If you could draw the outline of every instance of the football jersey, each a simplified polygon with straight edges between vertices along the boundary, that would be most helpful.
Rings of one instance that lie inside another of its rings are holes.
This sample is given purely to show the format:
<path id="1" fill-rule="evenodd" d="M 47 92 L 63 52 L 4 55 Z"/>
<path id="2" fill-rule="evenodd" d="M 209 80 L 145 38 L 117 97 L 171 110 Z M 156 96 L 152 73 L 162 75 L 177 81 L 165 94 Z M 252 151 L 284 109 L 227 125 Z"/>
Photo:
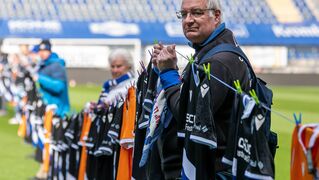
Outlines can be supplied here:
<path id="1" fill-rule="evenodd" d="M 99 132 L 97 138 L 97 142 L 95 150 L 94 155 L 96 158 L 96 162 L 94 167 L 95 171 L 95 179 L 115 179 L 114 173 L 113 170 L 115 165 L 113 164 L 114 152 L 114 143 L 112 143 L 112 141 L 111 137 L 107 135 L 108 131 L 110 128 L 111 122 L 113 121 L 114 117 L 114 113 L 117 109 L 115 107 L 111 106 L 105 114 L 103 114 L 103 115 Z"/>
<path id="2" fill-rule="evenodd" d="M 139 129 L 139 122 L 143 123 L 142 118 L 143 120 L 142 112 L 143 108 L 143 104 L 146 92 L 147 91 L 148 77 L 149 72 L 151 72 L 152 65 L 151 61 L 148 65 L 147 70 L 142 71 L 142 72 L 138 78 L 137 83 L 136 82 L 137 86 L 136 92 L 137 90 L 136 109 L 136 120 L 137 122 L 135 126 L 135 132 L 133 162 L 132 178 L 141 180 L 146 179 L 145 166 L 141 167 L 139 167 L 139 163 L 142 155 L 143 146 L 146 133 L 146 128 L 140 128 Z M 140 126 L 141 127 L 143 127 L 143 125 Z"/>
<path id="3" fill-rule="evenodd" d="M 89 179 L 94 179 L 95 175 L 95 170 L 96 158 L 94 155 L 94 151 L 96 146 L 98 135 L 98 131 L 100 124 L 101 117 L 100 115 L 96 115 L 94 118 L 94 119 L 91 124 L 89 132 L 87 137 L 85 140 L 85 145 L 87 149 L 87 153 L 86 170 L 86 177 Z"/>
<path id="4" fill-rule="evenodd" d="M 211 95 L 210 88 L 207 83 L 208 79 L 205 80 L 196 87 L 194 76 L 190 76 L 189 78 L 184 78 L 190 81 L 184 83 L 182 88 L 181 95 L 187 94 L 188 98 L 180 99 L 180 103 L 187 104 L 186 117 L 180 119 L 187 119 L 178 126 L 182 128 L 178 132 L 178 137 L 184 138 L 184 144 L 182 166 L 182 179 L 211 179 L 215 177 L 215 165 L 216 151 L 215 149 L 217 145 L 216 135 L 214 131 L 214 127 L 212 114 L 210 105 L 209 103 Z M 199 114 L 203 110 L 208 110 L 208 112 Z M 188 82 L 189 84 L 189 88 L 186 87 Z M 212 128 L 209 131 L 208 127 Z M 182 92 L 186 89 L 186 92 Z M 189 102 L 185 102 L 186 99 Z"/>
<path id="5" fill-rule="evenodd" d="M 135 124 L 136 106 L 136 90 L 133 86 L 128 89 L 128 94 L 126 99 L 123 105 L 123 116 L 121 132 L 120 137 L 120 146 L 121 144 L 119 159 L 116 179 L 119 180 L 127 180 L 131 179 L 132 175 L 133 146 L 134 140 L 134 128 Z"/>
<path id="6" fill-rule="evenodd" d="M 143 102 L 143 108 L 141 113 L 141 117 L 142 118 L 138 119 L 138 128 L 142 129 L 147 127 L 148 123 L 149 125 L 150 116 L 152 109 L 153 105 L 153 101 L 155 97 L 156 93 L 156 89 L 158 77 L 158 75 L 155 70 L 156 69 L 152 69 L 149 74 L 148 81 L 147 89 L 145 95 Z"/>
<path id="7" fill-rule="evenodd" d="M 71 116 L 70 121 L 69 127 L 67 129 L 65 133 L 65 137 L 67 142 L 69 146 L 67 161 L 67 179 L 75 179 L 78 175 L 79 164 L 80 158 L 80 149 L 78 143 L 80 136 L 80 128 L 82 124 L 83 116 L 83 111 L 79 113 Z"/>
<path id="8" fill-rule="evenodd" d="M 251 179 L 267 179 L 272 180 L 275 176 L 274 159 L 270 150 L 265 132 L 264 128 L 269 128 L 266 125 L 265 120 L 266 110 L 259 106 L 254 107 L 256 108 L 252 117 L 251 127 L 252 133 L 250 139 L 250 141 L 252 144 L 250 152 L 250 158 L 249 163 L 245 171 L 245 177 L 247 177 Z"/>
<path id="9" fill-rule="evenodd" d="M 79 144 L 82 145 L 81 155 L 80 162 L 78 178 L 80 180 L 84 180 L 86 175 L 86 171 L 87 159 L 87 148 L 85 144 L 85 139 L 87 139 L 91 124 L 91 118 L 89 114 L 88 113 L 84 113 L 83 123 L 82 128 L 80 140 Z"/>
<path id="10" fill-rule="evenodd" d="M 51 137 L 52 125 L 52 121 L 54 113 L 53 110 L 48 107 L 47 108 L 44 119 L 44 124 L 45 134 L 44 134 L 46 142 L 44 142 L 43 159 L 43 171 L 47 173 L 49 172 L 50 160 L 50 142 L 49 142 Z"/>
<path id="11" fill-rule="evenodd" d="M 18 129 L 18 133 L 17 133 L 19 137 L 25 138 L 26 134 L 27 126 L 27 119 L 26 115 L 23 114 L 21 118 L 21 121 Z"/>
<path id="12" fill-rule="evenodd" d="M 254 100 L 247 95 L 243 94 L 242 95 L 236 94 L 234 103 L 238 104 L 235 105 L 233 111 L 232 116 L 233 122 L 230 127 L 230 131 L 228 135 L 228 142 L 226 151 L 223 157 L 222 162 L 228 165 L 232 166 L 232 174 L 234 178 L 241 179 L 249 178 L 252 179 L 274 179 L 274 159 L 270 150 L 265 132 L 266 125 L 265 120 L 265 110 L 261 105 L 256 105 Z"/>
<path id="13" fill-rule="evenodd" d="M 315 134 L 315 130 L 319 125 L 317 124 L 309 124 L 307 125 L 297 125 L 294 130 L 293 133 L 292 137 L 291 154 L 291 162 L 290 175 L 292 180 L 303 179 L 307 180 L 314 179 L 314 170 L 319 168 L 315 167 L 316 162 L 318 163 L 314 157 L 317 156 L 318 150 L 317 152 L 313 151 L 319 148 L 315 146 L 316 140 L 317 142 L 316 138 L 311 139 L 312 137 L 316 137 Z M 312 171 L 309 167 L 312 160 Z M 310 145 L 310 144 L 314 146 L 312 147 Z M 308 158 L 307 160 L 307 156 L 309 156 Z"/>

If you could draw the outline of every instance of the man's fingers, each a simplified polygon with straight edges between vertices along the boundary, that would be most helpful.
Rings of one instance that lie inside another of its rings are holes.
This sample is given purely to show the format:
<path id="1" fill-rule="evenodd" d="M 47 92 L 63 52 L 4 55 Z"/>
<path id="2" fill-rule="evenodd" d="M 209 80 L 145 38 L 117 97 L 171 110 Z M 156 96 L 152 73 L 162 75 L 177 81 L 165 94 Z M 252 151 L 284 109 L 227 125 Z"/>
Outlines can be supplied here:
<path id="1" fill-rule="evenodd" d="M 160 49 L 154 49 L 153 54 L 158 54 L 162 51 Z"/>
<path id="2" fill-rule="evenodd" d="M 159 49 L 160 50 L 164 48 L 163 44 L 159 43 L 160 44 L 156 44 L 152 47 L 155 49 Z"/>

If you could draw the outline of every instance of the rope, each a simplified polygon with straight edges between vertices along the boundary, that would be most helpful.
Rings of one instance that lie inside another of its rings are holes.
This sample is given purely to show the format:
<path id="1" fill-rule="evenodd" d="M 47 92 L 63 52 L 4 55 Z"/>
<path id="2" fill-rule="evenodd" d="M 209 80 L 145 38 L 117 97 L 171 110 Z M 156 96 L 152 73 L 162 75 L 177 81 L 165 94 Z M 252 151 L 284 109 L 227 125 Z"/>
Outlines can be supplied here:
<path id="1" fill-rule="evenodd" d="M 277 115 L 291 123 L 295 124 L 295 121 L 291 119 L 285 115 L 268 107 L 265 103 L 261 102 L 259 103 L 263 106 L 262 107 L 271 112 L 272 112 Z M 210 77 L 214 78 L 216 80 L 222 84 L 236 93 L 239 92 L 236 89 L 231 86 L 215 76 L 210 73 Z M 176 52 L 189 62 L 189 59 L 176 50 L 175 50 Z M 197 69 L 204 70 L 202 69 L 204 68 L 199 65 L 195 65 L 199 68 Z M 246 92 L 245 94 L 247 94 Z"/>

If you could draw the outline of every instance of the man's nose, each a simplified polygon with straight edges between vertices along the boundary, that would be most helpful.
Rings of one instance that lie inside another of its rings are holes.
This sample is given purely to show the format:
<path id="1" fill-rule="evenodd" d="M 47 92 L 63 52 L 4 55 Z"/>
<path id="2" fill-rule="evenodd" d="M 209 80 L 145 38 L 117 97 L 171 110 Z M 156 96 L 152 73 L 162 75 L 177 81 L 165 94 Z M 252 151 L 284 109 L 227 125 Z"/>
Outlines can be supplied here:
<path id="1" fill-rule="evenodd" d="M 194 20 L 194 18 L 191 13 L 187 13 L 187 14 L 184 20 L 186 22 L 193 22 Z"/>

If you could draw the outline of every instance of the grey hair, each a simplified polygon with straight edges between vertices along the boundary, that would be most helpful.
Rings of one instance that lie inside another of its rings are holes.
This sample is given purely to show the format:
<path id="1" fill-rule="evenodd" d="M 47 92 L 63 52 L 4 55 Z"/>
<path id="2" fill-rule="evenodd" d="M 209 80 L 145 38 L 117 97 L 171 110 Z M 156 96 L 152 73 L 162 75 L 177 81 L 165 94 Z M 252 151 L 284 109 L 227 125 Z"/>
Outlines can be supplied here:
<path id="1" fill-rule="evenodd" d="M 210 9 L 219 10 L 221 12 L 220 15 L 220 22 L 221 22 L 223 21 L 222 14 L 223 16 L 222 11 L 221 4 L 219 0 L 206 0 L 207 2 L 207 8 Z M 213 16 L 213 12 L 211 11 L 209 11 L 209 15 L 212 16 Z"/>
<path id="2" fill-rule="evenodd" d="M 111 52 L 108 58 L 109 64 L 111 64 L 113 60 L 114 60 L 119 57 L 123 58 L 127 64 L 131 69 L 132 71 L 134 67 L 133 64 L 133 59 L 130 52 L 128 50 L 124 49 L 119 48 L 121 49 L 116 49 Z"/>

